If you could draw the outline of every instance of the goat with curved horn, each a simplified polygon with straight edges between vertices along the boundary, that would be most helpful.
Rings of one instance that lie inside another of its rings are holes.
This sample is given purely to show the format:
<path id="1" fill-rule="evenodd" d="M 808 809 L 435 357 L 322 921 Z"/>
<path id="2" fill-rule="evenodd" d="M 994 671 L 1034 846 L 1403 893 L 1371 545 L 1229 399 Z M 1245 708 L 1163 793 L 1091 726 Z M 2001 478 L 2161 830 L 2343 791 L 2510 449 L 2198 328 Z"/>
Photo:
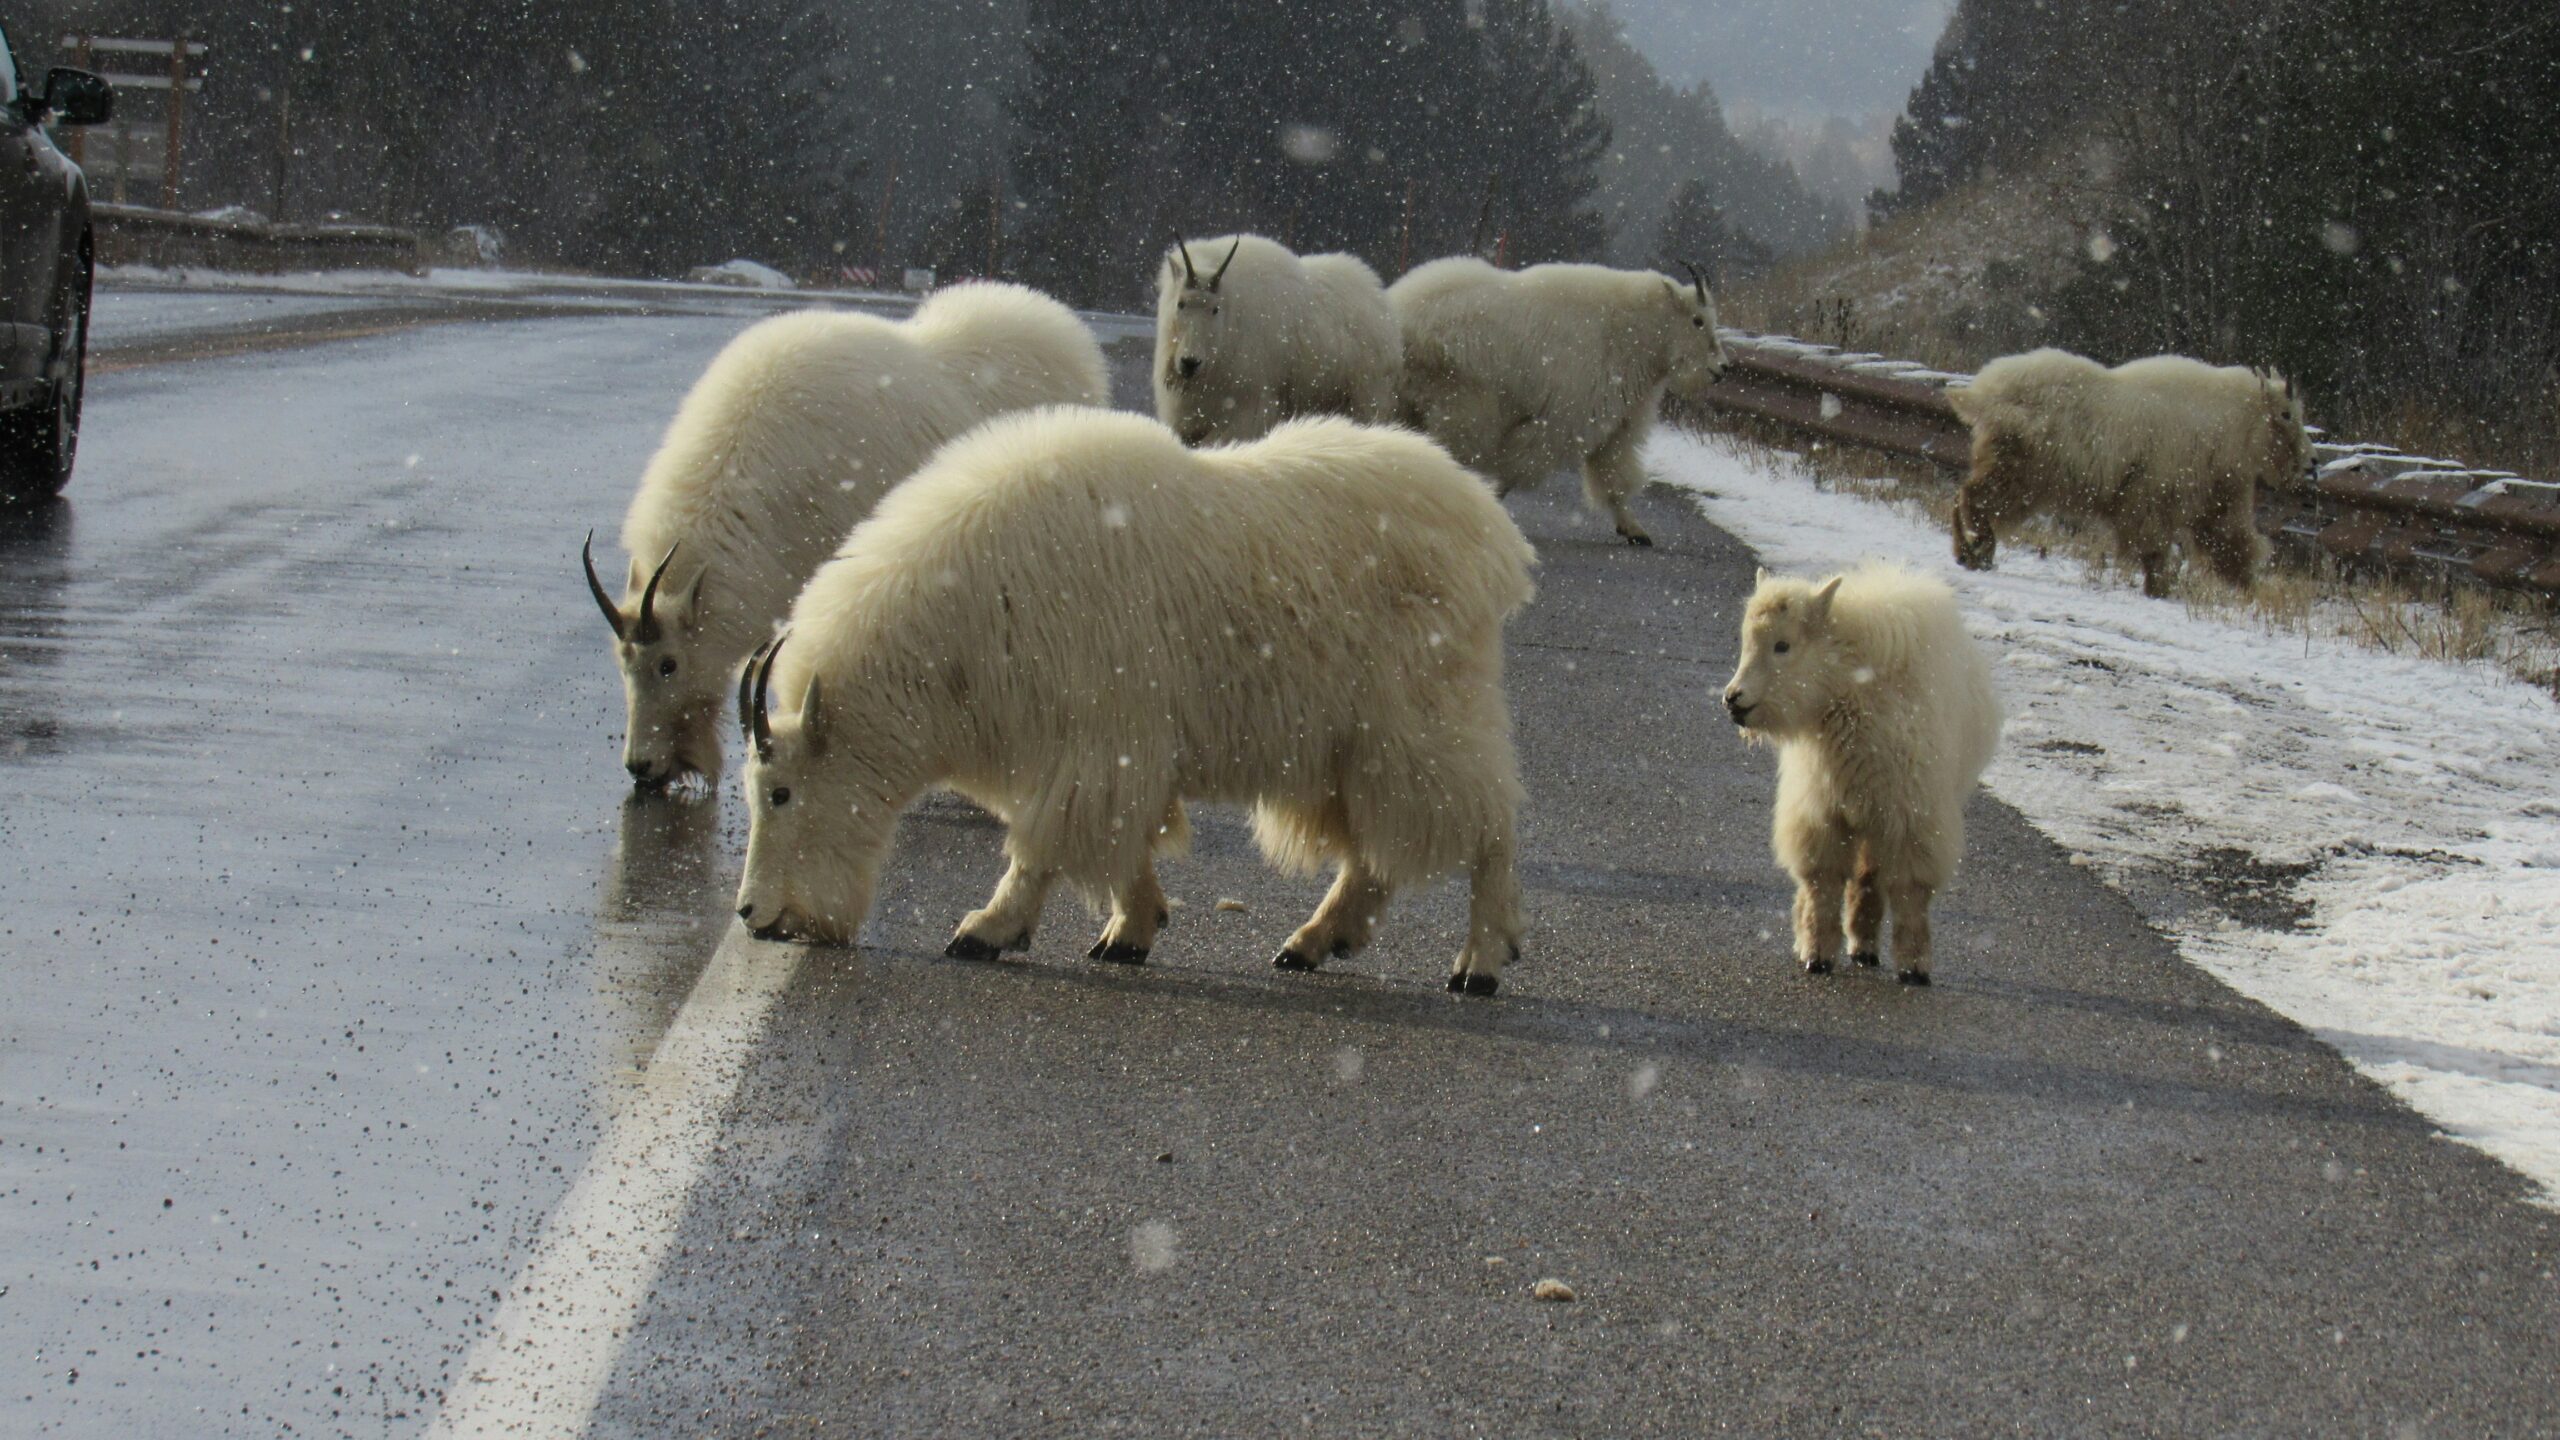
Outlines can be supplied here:
<path id="1" fill-rule="evenodd" d="M 1244 240 L 1240 235 L 1231 246 L 1229 253 L 1221 263 L 1217 271 L 1212 275 L 1207 284 L 1207 288 L 1212 291 L 1217 290 L 1227 270 L 1232 264 Z"/>
<path id="2" fill-rule="evenodd" d="M 788 635 L 788 631 L 777 637 L 763 653 L 763 659 L 757 664 L 749 716 L 749 733 L 758 758 L 770 762 L 773 754 L 772 734 L 769 716 L 768 693 L 771 670 Z"/>
<path id="3" fill-rule="evenodd" d="M 758 668 L 775 641 L 769 637 L 755 649 L 739 672 L 737 691 L 737 715 L 742 737 L 752 739 L 754 729 L 751 708 L 751 694 L 754 678 Z"/>
<path id="4" fill-rule="evenodd" d="M 1177 247 L 1184 270 L 1186 286 L 1195 287 L 1199 284 L 1198 275 L 1193 261 L 1188 251 L 1186 242 L 1178 238 Z"/>
<path id="5" fill-rule="evenodd" d="M 609 595 L 598 576 L 592 558 L 593 529 L 587 533 L 581 553 L 585 576 L 592 595 L 617 638 L 625 638 L 628 628 L 628 622 Z"/>
<path id="6" fill-rule="evenodd" d="M 1708 297 L 1708 285 L 1700 267 L 1685 259 L 1680 262 L 1692 279 L 1697 298 L 1703 303 Z"/>
<path id="7" fill-rule="evenodd" d="M 661 582 L 678 547 L 672 544 L 646 583 L 629 638 L 636 644 L 645 645 L 653 644 L 663 638 L 663 628 L 654 614 L 654 606 Z"/>

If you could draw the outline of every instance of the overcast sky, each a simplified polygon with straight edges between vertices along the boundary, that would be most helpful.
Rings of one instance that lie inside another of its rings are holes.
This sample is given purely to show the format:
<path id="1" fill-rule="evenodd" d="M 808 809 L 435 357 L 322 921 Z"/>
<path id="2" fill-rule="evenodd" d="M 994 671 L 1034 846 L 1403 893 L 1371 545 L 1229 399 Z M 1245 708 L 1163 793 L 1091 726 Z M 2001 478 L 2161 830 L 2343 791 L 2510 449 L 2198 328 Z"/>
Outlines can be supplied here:
<path id="1" fill-rule="evenodd" d="M 1609 0 L 1633 42 L 1670 81 L 1684 86 L 1704 76 L 1725 103 L 1789 114 L 1791 118 L 1898 111 L 1925 68 L 1952 0 Z"/>

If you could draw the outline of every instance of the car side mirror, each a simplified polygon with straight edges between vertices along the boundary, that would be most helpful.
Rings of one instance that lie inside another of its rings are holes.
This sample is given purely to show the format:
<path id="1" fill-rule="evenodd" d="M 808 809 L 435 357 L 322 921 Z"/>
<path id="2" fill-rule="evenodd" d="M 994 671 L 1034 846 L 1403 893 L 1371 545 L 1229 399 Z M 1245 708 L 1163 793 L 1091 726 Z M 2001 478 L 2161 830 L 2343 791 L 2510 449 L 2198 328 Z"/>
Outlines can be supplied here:
<path id="1" fill-rule="evenodd" d="M 98 75 L 71 67 L 53 67 L 48 72 L 43 104 L 61 125 L 84 126 L 105 122 L 112 116 L 114 96 L 112 87 Z"/>

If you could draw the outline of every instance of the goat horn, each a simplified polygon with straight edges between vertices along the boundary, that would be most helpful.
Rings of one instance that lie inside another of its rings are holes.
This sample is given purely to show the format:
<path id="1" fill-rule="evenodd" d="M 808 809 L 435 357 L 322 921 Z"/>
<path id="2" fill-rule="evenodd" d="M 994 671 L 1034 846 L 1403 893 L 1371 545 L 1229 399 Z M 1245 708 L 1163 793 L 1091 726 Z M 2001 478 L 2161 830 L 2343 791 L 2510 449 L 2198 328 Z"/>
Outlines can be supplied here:
<path id="1" fill-rule="evenodd" d="M 742 735 L 752 739 L 753 727 L 751 711 L 751 689 L 757 668 L 774 642 L 769 637 L 757 647 L 740 671 L 737 695 L 737 713 Z"/>
<path id="2" fill-rule="evenodd" d="M 662 638 L 662 629 L 654 615 L 654 602 L 664 575 L 678 546 L 672 543 L 670 548 L 652 574 L 643 591 L 633 629 L 632 640 L 638 644 L 652 644 Z"/>
<path id="3" fill-rule="evenodd" d="M 756 674 L 751 710 L 751 736 L 759 759 L 769 762 L 772 757 L 772 735 L 769 721 L 768 690 L 772 668 L 788 635 L 787 630 L 783 635 L 777 636 L 765 653 Z"/>
<path id="4" fill-rule="evenodd" d="M 1196 269 L 1187 249 L 1187 243 L 1178 238 L 1177 247 L 1185 272 L 1186 285 L 1197 286 L 1198 278 Z"/>
<path id="5" fill-rule="evenodd" d="M 1698 266 L 1686 260 L 1682 260 L 1681 263 L 1691 276 L 1697 297 L 1703 303 L 1707 298 L 1707 285 L 1703 274 Z"/>
<path id="6" fill-rule="evenodd" d="M 587 582 L 595 600 L 618 639 L 624 638 L 628 627 L 628 623 L 606 591 L 597 574 L 592 558 L 593 532 L 591 528 L 582 547 L 582 561 Z"/>
<path id="7" fill-rule="evenodd" d="M 1231 264 L 1241 246 L 1242 235 L 1231 246 L 1230 251 L 1208 282 L 1208 289 L 1216 291 L 1227 269 Z"/>

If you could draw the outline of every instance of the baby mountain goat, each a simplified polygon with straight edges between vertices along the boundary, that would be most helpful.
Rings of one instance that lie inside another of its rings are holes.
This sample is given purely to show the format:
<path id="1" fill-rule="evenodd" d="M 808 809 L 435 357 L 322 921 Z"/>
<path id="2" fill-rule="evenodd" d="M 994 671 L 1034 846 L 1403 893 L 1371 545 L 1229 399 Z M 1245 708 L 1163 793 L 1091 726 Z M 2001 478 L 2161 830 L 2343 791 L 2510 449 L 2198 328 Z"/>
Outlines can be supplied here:
<path id="1" fill-rule="evenodd" d="M 1461 463 L 1486 475 L 1502 494 L 1535 486 L 1558 469 L 1580 466 L 1589 503 L 1611 515 L 1617 534 L 1633 545 L 1651 545 L 1650 537 L 1628 511 L 1627 501 L 1646 483 L 1639 456 L 1667 388 L 1691 396 L 1717 380 L 1728 362 L 1717 333 L 1717 311 L 1697 270 L 1686 287 L 1656 272 L 1548 263 L 1512 273 L 1467 256 L 1422 264 L 1387 291 L 1402 337 L 1401 413 L 1405 421 L 1437 438 Z"/>
<path id="2" fill-rule="evenodd" d="M 1944 583 L 1892 566 L 1872 564 L 1818 584 L 1762 573 L 1745 615 L 1739 668 L 1722 695 L 1728 714 L 1749 740 L 1776 744 L 1780 762 L 1772 833 L 1775 857 L 1797 882 L 1794 918 L 1795 955 L 1808 974 L 1830 971 L 1844 935 L 1853 964 L 1878 965 L 1886 908 L 1890 909 L 1898 978 L 1907 984 L 1928 984 L 1931 968 L 1930 898 L 1951 879 L 1963 848 L 1963 806 L 1995 748 L 2002 717 L 1988 662 L 1964 625 Z"/>
<path id="3" fill-rule="evenodd" d="M 1953 521 L 1955 557 L 1968 569 L 1991 569 L 1999 531 L 2038 511 L 2103 520 L 2141 569 L 2143 591 L 2153 597 L 2167 595 L 2169 550 L 2178 544 L 2233 587 L 2252 586 L 2267 550 L 2254 522 L 2258 486 L 2282 486 L 2308 470 L 2312 458 L 2299 401 L 2283 378 L 2238 367 L 2214 367 L 2182 356 L 2156 356 L 2109 369 L 2058 349 L 2042 349 L 1991 361 L 1968 386 L 1946 392 L 1955 410 L 1973 429 L 1972 468 L 1960 491 Z"/>
<path id="4" fill-rule="evenodd" d="M 1189 444 L 1253 439 L 1294 415 L 1337 414 L 1373 424 L 1393 421 L 1401 356 L 1395 319 L 1375 271 L 1348 253 L 1299 257 L 1279 243 L 1253 234 L 1179 243 L 1166 257 L 1159 279 L 1154 381 L 1158 417 Z"/>
<path id="5" fill-rule="evenodd" d="M 629 506 L 621 539 L 631 559 L 623 600 L 616 604 L 585 555 L 588 584 L 612 632 L 627 701 L 626 768 L 641 787 L 659 787 L 683 775 L 716 776 L 720 769 L 719 715 L 730 680 L 819 565 L 878 500 L 946 440 L 993 415 L 1048 403 L 1105 403 L 1109 384 L 1098 342 L 1074 313 L 1039 292 L 1008 284 L 968 284 L 941 291 L 902 322 L 846 312 L 808 311 L 771 318 L 745 329 L 714 358 L 683 401 Z"/>
<path id="6" fill-rule="evenodd" d="M 1054 883 L 1112 900 L 1102 958 L 1142 957 L 1164 916 L 1152 853 L 1184 798 L 1252 804 L 1258 843 L 1275 864 L 1301 871 L 1339 862 L 1333 889 L 1273 962 L 1306 969 L 1364 946 L 1396 887 L 1465 867 L 1474 886 L 1469 933 L 1448 988 L 1490 995 L 1520 936 L 1514 829 L 1520 791 L 1502 682 L 1502 623 L 1530 598 L 1531 547 L 1483 485 L 1422 436 L 1325 417 L 1287 422 L 1260 440 L 1192 451 L 1152 419 L 1063 407 L 1004 418 L 957 440 L 882 502 L 798 598 L 782 644 L 754 672 L 741 707 L 755 753 L 747 773 L 752 822 L 737 913 L 756 934 L 846 944 L 857 934 L 898 814 L 929 786 L 948 785 L 1006 823 L 1009 867 L 988 905 L 962 921 L 949 953 L 975 958 L 1026 945 Z"/>

